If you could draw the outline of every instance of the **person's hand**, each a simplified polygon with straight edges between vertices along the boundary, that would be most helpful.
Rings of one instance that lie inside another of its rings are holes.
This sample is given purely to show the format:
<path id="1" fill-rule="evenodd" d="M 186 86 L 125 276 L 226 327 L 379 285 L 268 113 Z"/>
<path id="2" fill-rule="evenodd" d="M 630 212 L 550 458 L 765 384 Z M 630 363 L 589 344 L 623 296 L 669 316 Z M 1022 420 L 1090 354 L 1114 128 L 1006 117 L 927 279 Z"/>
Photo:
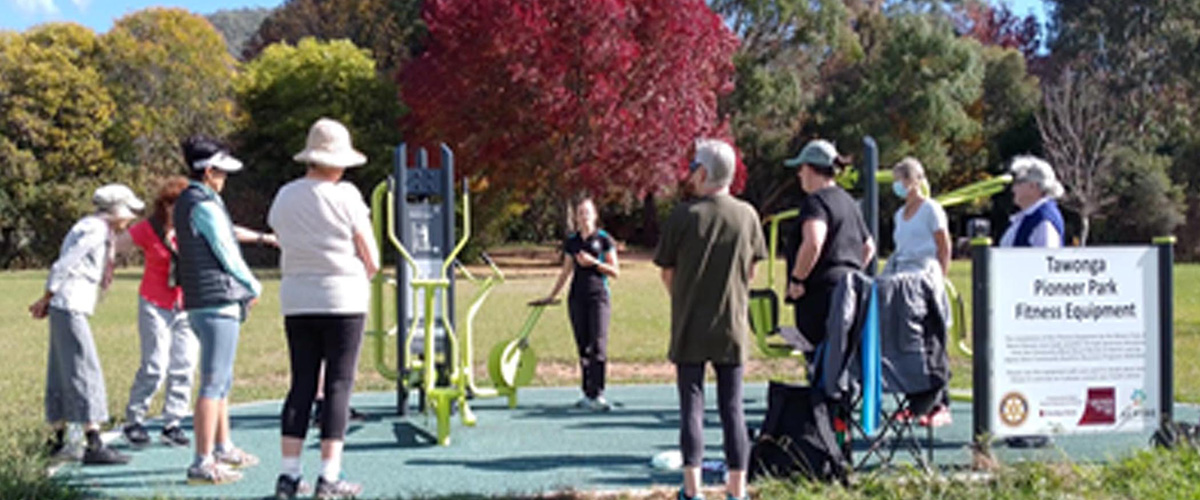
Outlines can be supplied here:
<path id="1" fill-rule="evenodd" d="M 787 290 L 787 297 L 792 300 L 797 300 L 803 296 L 806 291 L 804 285 L 801 283 L 789 283 Z"/>
<path id="2" fill-rule="evenodd" d="M 252 309 L 257 305 L 259 301 L 259 297 L 255 297 L 251 299 L 250 300 L 247 305 L 247 309 Z"/>
<path id="3" fill-rule="evenodd" d="M 545 306 L 557 304 L 560 300 L 556 297 L 552 296 L 548 296 L 546 297 L 528 302 L 528 305 L 536 307 L 539 306 Z"/>
<path id="4" fill-rule="evenodd" d="M 588 253 L 583 251 L 575 253 L 575 259 L 578 264 L 583 267 L 592 267 L 598 264 L 599 262 L 595 257 Z"/>
<path id="5" fill-rule="evenodd" d="M 277 236 L 273 233 L 260 233 L 259 240 L 260 245 L 268 245 L 279 249 L 279 242 Z"/>
<path id="6" fill-rule="evenodd" d="M 44 319 L 48 315 L 49 301 L 49 297 L 42 297 L 29 306 L 28 310 L 34 319 Z"/>

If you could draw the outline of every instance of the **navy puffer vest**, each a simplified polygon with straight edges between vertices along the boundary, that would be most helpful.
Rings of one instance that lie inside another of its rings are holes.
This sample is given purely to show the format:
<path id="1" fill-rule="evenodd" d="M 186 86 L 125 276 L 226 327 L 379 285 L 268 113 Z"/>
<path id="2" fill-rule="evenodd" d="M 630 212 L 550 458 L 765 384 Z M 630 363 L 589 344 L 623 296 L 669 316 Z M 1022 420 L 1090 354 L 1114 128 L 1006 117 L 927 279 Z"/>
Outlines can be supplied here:
<path id="1" fill-rule="evenodd" d="M 206 201 L 216 201 L 224 211 L 224 205 L 218 201 L 214 195 L 195 184 L 191 184 L 181 194 L 175 204 L 173 214 L 177 229 L 179 285 L 183 288 L 184 309 L 195 309 L 228 305 L 232 303 L 243 303 L 253 298 L 253 292 L 249 290 L 224 269 L 206 240 L 191 223 L 191 215 L 197 205 Z M 231 227 L 226 230 L 232 231 Z"/>

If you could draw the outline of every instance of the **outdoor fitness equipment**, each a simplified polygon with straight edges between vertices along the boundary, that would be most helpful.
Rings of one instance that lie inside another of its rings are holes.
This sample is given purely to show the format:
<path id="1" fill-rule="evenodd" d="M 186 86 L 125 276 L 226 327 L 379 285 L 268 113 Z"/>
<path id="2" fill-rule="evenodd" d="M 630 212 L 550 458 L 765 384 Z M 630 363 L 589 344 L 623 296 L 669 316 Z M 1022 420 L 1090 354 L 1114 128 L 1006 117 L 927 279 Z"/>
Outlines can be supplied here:
<path id="1" fill-rule="evenodd" d="M 462 347 L 454 331 L 454 276 L 449 270 L 470 237 L 470 209 L 468 189 L 464 182 L 462 192 L 462 235 L 451 249 L 450 242 L 454 240 L 453 152 L 444 144 L 440 145 L 441 169 L 431 169 L 424 148 L 417 151 L 415 168 L 408 168 L 406 144 L 396 147 L 393 175 L 373 189 L 372 200 L 374 230 L 382 251 L 390 243 L 400 256 L 396 264 L 396 280 L 387 280 L 381 272 L 372 280 L 372 308 L 368 334 L 374 338 L 376 368 L 382 375 L 397 381 L 397 413 L 407 415 L 410 388 L 418 389 L 421 397 L 419 401 L 421 411 L 433 410 L 437 417 L 437 438 L 440 445 L 449 445 L 449 418 L 454 406 L 466 407 L 466 380 L 462 364 L 455 360 Z M 397 327 L 385 330 L 383 300 L 385 284 L 395 285 Z M 384 359 L 385 337 L 397 334 L 397 369 L 392 370 Z M 466 419 L 470 412 L 463 411 L 464 423 L 472 426 Z"/>
<path id="2" fill-rule="evenodd" d="M 479 286 L 468 312 L 463 347 L 462 365 L 468 398 L 507 397 L 509 408 L 516 408 L 518 388 L 530 384 L 536 372 L 537 354 L 529 344 L 529 337 L 546 307 L 558 304 L 559 300 L 549 301 L 534 301 L 529 303 L 530 311 L 522 327 L 514 338 L 499 342 L 490 349 L 487 363 L 489 376 L 495 388 L 482 388 L 477 385 L 473 374 L 474 352 L 474 321 L 483 304 L 495 286 L 505 282 L 504 274 L 487 254 L 481 254 L 482 258 L 491 270 L 491 275 L 479 280 L 464 267 L 459 268 L 466 278 Z M 464 415 L 464 421 L 474 421 L 474 415 Z M 470 413 L 469 406 L 463 406 L 464 413 Z"/>

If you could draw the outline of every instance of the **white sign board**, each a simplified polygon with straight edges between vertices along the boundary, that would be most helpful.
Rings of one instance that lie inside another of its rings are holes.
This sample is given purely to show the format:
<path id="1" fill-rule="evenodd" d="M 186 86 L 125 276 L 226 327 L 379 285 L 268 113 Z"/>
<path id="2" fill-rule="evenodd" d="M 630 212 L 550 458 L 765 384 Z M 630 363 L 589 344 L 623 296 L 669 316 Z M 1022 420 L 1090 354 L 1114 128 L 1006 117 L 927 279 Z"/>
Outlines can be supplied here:
<path id="1" fill-rule="evenodd" d="M 1157 428 L 1160 376 L 1159 267 L 1158 250 L 1152 247 L 1100 247 L 1096 248 L 998 248 L 990 250 L 990 359 L 990 428 L 994 436 L 1067 433 L 1142 431 Z"/>

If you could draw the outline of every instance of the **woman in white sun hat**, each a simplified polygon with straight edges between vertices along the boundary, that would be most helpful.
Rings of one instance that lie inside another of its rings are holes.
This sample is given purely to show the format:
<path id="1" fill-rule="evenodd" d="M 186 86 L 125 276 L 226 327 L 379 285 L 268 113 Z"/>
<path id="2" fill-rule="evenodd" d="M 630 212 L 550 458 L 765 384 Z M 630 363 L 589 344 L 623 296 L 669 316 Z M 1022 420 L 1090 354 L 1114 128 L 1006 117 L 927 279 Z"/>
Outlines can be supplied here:
<path id="1" fill-rule="evenodd" d="M 342 449 L 366 315 L 369 308 L 369 281 L 379 269 L 379 256 L 368 209 L 359 190 L 351 183 L 341 181 L 345 169 L 365 165 L 367 158 L 353 148 L 349 131 L 340 122 L 322 117 L 311 126 L 305 148 L 293 158 L 308 166 L 305 176 L 281 187 L 268 213 L 268 222 L 277 234 L 282 252 L 280 298 L 290 356 L 291 386 L 281 414 L 281 472 L 276 481 L 276 498 L 291 498 L 302 491 L 300 457 L 319 380 L 323 377 L 325 400 L 320 416 L 322 465 L 315 489 L 318 498 L 354 497 L 362 493 L 360 485 L 340 479 Z"/>
<path id="2" fill-rule="evenodd" d="M 46 282 L 44 294 L 28 308 L 34 319 L 49 318 L 49 351 L 44 403 L 46 420 L 56 430 L 49 452 L 55 456 L 65 449 L 65 429 L 67 423 L 78 423 L 85 427 L 87 444 L 82 460 L 87 465 L 124 464 L 130 458 L 104 445 L 100 439 L 99 425 L 108 420 L 106 387 L 88 318 L 94 311 L 100 290 L 106 290 L 112 281 L 115 236 L 124 230 L 144 206 L 129 187 L 121 184 L 109 184 L 96 189 L 92 201 L 97 210 L 76 222 L 65 237 L 58 258 L 53 265 Z"/>

